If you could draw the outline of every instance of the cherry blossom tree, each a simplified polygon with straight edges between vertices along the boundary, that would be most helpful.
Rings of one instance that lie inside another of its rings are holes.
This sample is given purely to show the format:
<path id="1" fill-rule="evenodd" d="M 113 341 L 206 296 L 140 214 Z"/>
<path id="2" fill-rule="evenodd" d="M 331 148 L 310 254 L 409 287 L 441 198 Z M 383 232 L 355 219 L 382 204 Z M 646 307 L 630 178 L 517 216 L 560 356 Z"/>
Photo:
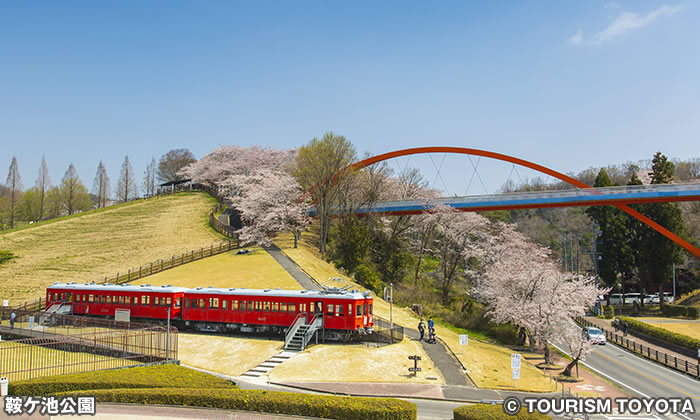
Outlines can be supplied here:
<path id="1" fill-rule="evenodd" d="M 545 351 L 545 363 L 551 364 L 551 357 L 547 343 L 564 337 L 572 319 L 585 314 L 586 310 L 593 305 L 598 295 L 607 292 L 598 288 L 593 278 L 574 274 L 560 272 L 558 265 L 550 257 L 550 250 L 536 245 L 528 240 L 511 226 L 500 224 L 500 232 L 488 257 L 488 266 L 484 275 L 478 282 L 473 294 L 480 300 L 487 304 L 489 316 L 496 322 L 509 322 L 517 326 L 527 329 L 530 335 L 530 346 L 534 346 L 535 339 L 539 340 Z"/>
<path id="2" fill-rule="evenodd" d="M 226 145 L 216 149 L 196 162 L 189 165 L 180 170 L 179 174 L 186 178 L 191 178 L 193 182 L 207 184 L 219 188 L 224 195 L 237 195 L 242 185 L 235 183 L 230 177 L 241 175 L 251 175 L 258 171 L 267 170 L 280 171 L 293 161 L 297 151 L 291 150 L 274 149 L 269 147 L 253 146 L 247 148 L 233 145 Z M 243 178 L 235 178 L 241 182 L 245 182 Z"/>
<path id="3" fill-rule="evenodd" d="M 564 340 L 567 342 L 572 360 L 565 368 L 562 374 L 565 376 L 572 376 L 572 370 L 574 366 L 577 367 L 577 375 L 578 373 L 578 365 L 579 361 L 585 361 L 586 356 L 593 350 L 593 345 L 592 341 L 583 336 L 581 329 L 574 323 L 570 322 L 564 333 Z"/>
<path id="4" fill-rule="evenodd" d="M 296 248 L 302 231 L 308 227 L 310 221 L 307 215 L 308 205 L 300 201 L 303 193 L 299 185 L 292 176 L 284 172 L 265 169 L 249 175 L 239 175 L 230 177 L 225 181 L 230 185 L 238 185 L 239 195 L 231 197 L 234 205 L 240 212 L 245 225 L 240 231 L 240 239 L 245 243 L 255 243 L 265 246 L 270 244 L 270 237 L 276 233 L 289 230 L 294 236 L 294 247 Z"/>

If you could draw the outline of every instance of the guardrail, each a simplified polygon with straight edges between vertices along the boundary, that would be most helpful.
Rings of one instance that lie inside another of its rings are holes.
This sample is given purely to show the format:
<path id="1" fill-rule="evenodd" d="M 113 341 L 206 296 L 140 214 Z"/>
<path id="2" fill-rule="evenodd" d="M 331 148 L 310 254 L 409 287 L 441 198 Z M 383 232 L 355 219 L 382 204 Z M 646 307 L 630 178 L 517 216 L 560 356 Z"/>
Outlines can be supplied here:
<path id="1" fill-rule="evenodd" d="M 647 359 L 651 360 L 700 380 L 700 363 L 695 363 L 690 362 L 686 359 L 680 359 L 676 356 L 654 349 L 620 335 L 616 334 L 612 331 L 608 330 L 582 318 L 577 318 L 576 321 L 583 326 L 591 326 L 600 329 L 605 335 L 607 340 Z"/>

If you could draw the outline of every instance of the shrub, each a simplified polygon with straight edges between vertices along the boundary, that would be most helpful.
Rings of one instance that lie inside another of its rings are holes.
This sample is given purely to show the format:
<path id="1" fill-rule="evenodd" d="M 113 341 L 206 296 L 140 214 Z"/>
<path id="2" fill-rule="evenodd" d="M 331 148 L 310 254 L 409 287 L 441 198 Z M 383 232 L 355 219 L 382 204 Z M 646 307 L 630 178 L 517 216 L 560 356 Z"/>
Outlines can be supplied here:
<path id="1" fill-rule="evenodd" d="M 406 401 L 390 398 L 363 398 L 330 396 L 295 393 L 231 389 L 169 388 L 113 389 L 91 391 L 89 395 L 94 395 L 98 402 L 109 402 L 177 405 L 253 411 L 314 417 L 343 419 L 416 420 L 417 412 L 416 405 Z M 59 396 L 79 396 L 84 393 L 75 391 L 68 393 L 63 393 Z"/>
<path id="2" fill-rule="evenodd" d="M 664 315 L 671 316 L 686 316 L 686 307 L 681 305 L 665 304 L 661 307 L 661 310 Z"/>
<path id="3" fill-rule="evenodd" d="M 632 331 L 636 331 L 643 334 L 683 347 L 690 349 L 694 351 L 700 347 L 700 341 L 691 337 L 680 334 L 642 322 L 636 320 L 628 317 L 618 317 L 622 321 L 626 321 Z"/>
<path id="4" fill-rule="evenodd" d="M 530 414 L 523 408 L 517 415 L 509 415 L 504 412 L 502 405 L 493 405 L 476 404 L 472 405 L 464 406 L 454 409 L 454 419 L 459 420 L 533 420 L 550 419 L 550 417 L 538 412 Z"/>
<path id="5" fill-rule="evenodd" d="M 379 296 L 383 296 L 383 284 L 380 279 L 378 274 L 365 264 L 360 264 L 355 268 L 354 278 L 357 282 L 371 290 Z"/>
<path id="6" fill-rule="evenodd" d="M 603 313 L 602 317 L 605 319 L 611 319 L 615 318 L 615 311 L 613 306 L 603 306 Z"/>
<path id="7" fill-rule="evenodd" d="M 226 380 L 177 365 L 165 365 L 119 369 L 88 372 L 76 374 L 45 377 L 10 383 L 8 391 L 12 395 L 35 396 L 53 395 L 60 392 L 118 388 L 167 388 L 188 387 L 213 388 L 234 388 L 233 384 Z"/>
<path id="8" fill-rule="evenodd" d="M 686 309 L 687 317 L 694 319 L 696 319 L 700 318 L 700 308 L 696 306 L 687 306 Z"/>
<path id="9" fill-rule="evenodd" d="M 494 326 L 490 328 L 489 334 L 499 342 L 508 345 L 518 345 L 518 329 L 514 326 L 510 324 L 500 324 Z"/>

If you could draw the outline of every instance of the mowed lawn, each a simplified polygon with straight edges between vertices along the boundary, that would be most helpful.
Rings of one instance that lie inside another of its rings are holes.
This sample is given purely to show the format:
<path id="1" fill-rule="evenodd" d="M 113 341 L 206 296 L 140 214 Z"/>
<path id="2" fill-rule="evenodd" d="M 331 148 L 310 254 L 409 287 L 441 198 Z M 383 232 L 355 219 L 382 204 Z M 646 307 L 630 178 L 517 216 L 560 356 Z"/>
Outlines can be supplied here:
<path id="1" fill-rule="evenodd" d="M 471 339 L 463 356 L 458 334 L 445 328 L 436 328 L 438 336 L 443 339 L 466 367 L 470 377 L 479 387 L 505 389 L 515 389 L 510 366 L 511 350 L 505 347 Z M 322 260 L 315 246 L 317 239 L 312 233 L 304 232 L 298 248 L 293 248 L 293 239 L 291 234 L 281 234 L 273 241 L 292 259 L 320 282 L 335 285 L 343 285 L 343 282 L 335 282 L 328 280 L 334 277 L 343 279 L 349 283 L 355 285 L 357 289 L 367 290 L 361 286 L 351 282 L 349 278 L 341 273 L 332 265 Z M 518 382 L 518 391 L 546 392 L 554 391 L 554 385 L 544 376 L 540 370 L 528 363 L 524 363 L 521 372 L 521 378 Z M 417 315 L 407 308 L 393 307 L 393 321 L 398 324 L 415 330 L 419 321 Z M 375 309 L 374 313 L 382 318 L 389 319 L 390 313 L 390 306 L 385 300 L 373 295 Z"/>
<path id="2" fill-rule="evenodd" d="M 676 333 L 681 334 L 700 340 L 700 322 L 694 322 L 690 320 L 686 320 L 663 318 L 637 318 L 637 320 L 650 324 L 656 327 L 662 328 Z"/>
<path id="3" fill-rule="evenodd" d="M 205 193 L 183 193 L 172 196 L 137 201 L 101 211 L 69 218 L 0 235 L 0 249 L 12 252 L 18 257 L 0 266 L 0 299 L 8 299 L 12 305 L 43 296 L 47 286 L 55 282 L 77 282 L 82 283 L 93 281 L 164 258 L 219 242 L 222 238 L 208 227 L 208 213 L 216 203 L 215 199 Z"/>
<path id="4" fill-rule="evenodd" d="M 301 286 L 266 252 L 258 247 L 250 247 L 251 253 L 238 255 L 233 251 L 200 260 L 152 275 L 130 283 L 137 285 L 143 284 L 162 285 L 168 285 L 192 288 L 196 287 L 235 288 L 263 289 L 268 288 L 276 288 L 292 290 L 300 290 Z"/>

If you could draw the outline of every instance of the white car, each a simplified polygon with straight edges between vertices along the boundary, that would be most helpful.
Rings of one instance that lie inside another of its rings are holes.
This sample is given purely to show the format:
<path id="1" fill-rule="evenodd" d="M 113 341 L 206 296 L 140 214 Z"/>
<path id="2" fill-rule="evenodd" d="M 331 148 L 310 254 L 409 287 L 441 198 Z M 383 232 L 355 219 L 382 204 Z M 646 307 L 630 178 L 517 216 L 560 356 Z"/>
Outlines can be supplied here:
<path id="1" fill-rule="evenodd" d="M 655 293 L 652 297 L 650 301 L 653 304 L 659 304 L 660 302 L 659 293 Z M 671 303 L 673 300 L 673 296 L 672 298 L 671 293 L 665 292 L 664 295 L 664 302 L 667 303 Z"/>
<path id="2" fill-rule="evenodd" d="M 605 345 L 607 340 L 603 332 L 599 329 L 595 327 L 584 327 L 582 333 L 585 338 L 589 340 L 594 344 Z"/>

